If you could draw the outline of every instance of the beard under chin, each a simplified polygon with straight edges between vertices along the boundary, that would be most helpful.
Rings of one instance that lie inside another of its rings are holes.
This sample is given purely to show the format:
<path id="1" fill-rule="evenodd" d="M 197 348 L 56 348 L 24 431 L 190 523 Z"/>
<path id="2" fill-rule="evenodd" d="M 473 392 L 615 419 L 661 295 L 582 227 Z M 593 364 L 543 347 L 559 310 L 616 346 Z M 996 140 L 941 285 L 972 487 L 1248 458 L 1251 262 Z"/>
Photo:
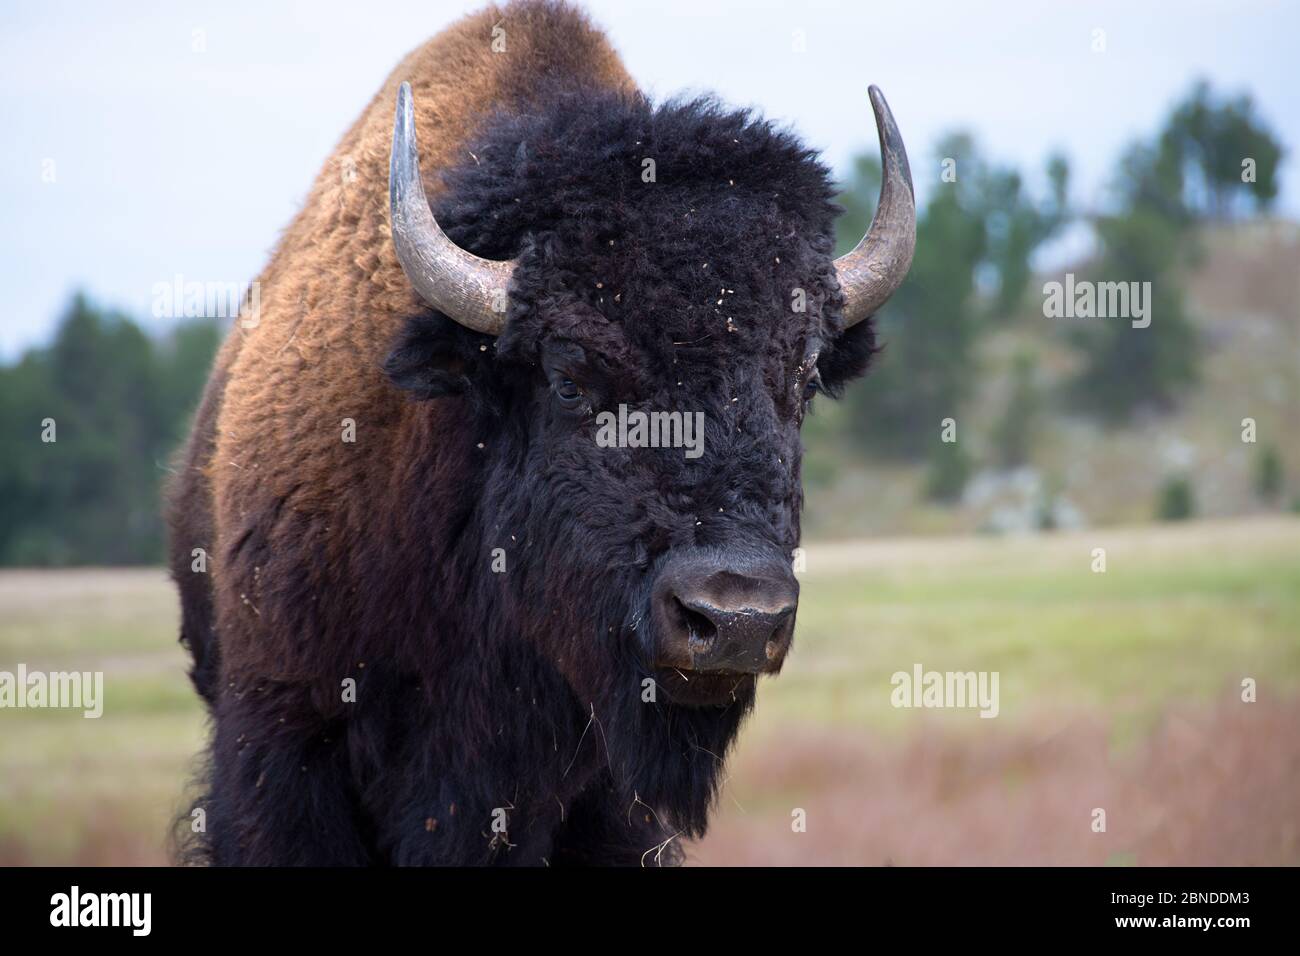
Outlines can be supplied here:
<path id="1" fill-rule="evenodd" d="M 607 605 L 594 624 L 599 642 L 590 657 L 564 676 L 582 712 L 582 722 L 599 722 L 590 732 L 600 734 L 599 756 L 607 759 L 611 779 L 629 805 L 637 800 L 653 808 L 666 826 L 689 837 L 702 837 L 725 770 L 724 761 L 744 720 L 754 707 L 757 677 L 749 674 L 706 674 L 651 667 L 654 649 L 648 614 L 618 614 Z"/>
<path id="2" fill-rule="evenodd" d="M 662 687 L 657 687 L 656 700 L 647 702 L 640 693 L 619 703 L 606 726 L 613 778 L 629 801 L 636 799 L 656 809 L 663 821 L 691 838 L 704 835 L 707 819 L 725 772 L 724 761 L 755 701 L 753 676 L 728 675 L 707 693 L 725 698 L 726 703 L 703 705 L 676 702 Z M 729 691 L 739 681 L 733 696 Z"/>

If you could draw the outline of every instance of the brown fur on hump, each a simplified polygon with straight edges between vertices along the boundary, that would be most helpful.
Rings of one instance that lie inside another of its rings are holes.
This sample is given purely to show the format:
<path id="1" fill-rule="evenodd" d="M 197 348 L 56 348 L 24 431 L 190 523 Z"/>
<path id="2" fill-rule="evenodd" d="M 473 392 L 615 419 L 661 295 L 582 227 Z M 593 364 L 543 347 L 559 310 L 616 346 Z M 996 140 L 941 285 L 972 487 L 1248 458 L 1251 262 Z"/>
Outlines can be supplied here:
<path id="1" fill-rule="evenodd" d="M 573 78 L 575 82 L 630 90 L 634 86 L 610 44 L 580 13 L 562 3 L 528 0 L 467 16 L 404 58 L 324 165 L 302 210 L 284 234 L 260 278 L 260 322 L 247 330 L 237 322 L 219 357 L 214 377 L 226 373 L 213 457 L 208 469 L 213 493 L 216 560 L 213 576 L 224 661 L 242 672 L 275 666 L 295 672 L 282 642 L 300 639 L 270 633 L 274 626 L 254 610 L 263 586 L 239 552 L 251 537 L 268 549 L 303 548 L 322 571 L 319 582 L 348 588 L 353 582 L 327 580 L 326 572 L 359 536 L 375 533 L 374 510 L 382 509 L 403 447 L 427 422 L 430 407 L 410 404 L 382 375 L 381 366 L 403 319 L 423 308 L 398 264 L 389 232 L 388 167 L 397 90 L 402 81 L 410 82 L 414 97 L 418 143 L 427 192 L 435 194 L 438 170 L 456 160 L 477 123 L 495 109 L 526 105 L 534 82 L 542 74 Z M 277 540 L 276 521 L 288 511 L 318 516 L 323 541 Z M 355 420 L 355 444 L 342 441 L 344 418 Z M 492 51 L 493 27 L 504 29 L 505 52 Z"/>

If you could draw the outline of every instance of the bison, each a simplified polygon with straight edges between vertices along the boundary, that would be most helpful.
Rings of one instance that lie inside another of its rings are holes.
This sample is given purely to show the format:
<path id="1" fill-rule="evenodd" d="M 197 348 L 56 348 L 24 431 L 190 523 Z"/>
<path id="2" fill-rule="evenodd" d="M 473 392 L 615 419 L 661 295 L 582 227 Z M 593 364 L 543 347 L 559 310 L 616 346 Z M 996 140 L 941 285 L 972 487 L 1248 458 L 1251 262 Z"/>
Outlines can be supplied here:
<path id="1" fill-rule="evenodd" d="M 877 351 L 871 318 L 908 272 L 915 240 L 914 200 L 905 150 L 883 96 L 871 88 L 885 175 L 871 230 L 850 254 L 833 259 L 834 187 L 827 168 L 792 133 L 706 97 L 653 103 L 635 87 L 605 37 L 564 3 L 526 0 L 469 16 L 418 48 L 400 64 L 333 153 L 257 281 L 258 302 L 236 321 L 218 356 L 169 494 L 170 547 L 193 683 L 211 712 L 212 736 L 203 770 L 205 832 L 185 835 L 184 858 L 215 864 L 654 864 L 680 861 L 682 839 L 703 835 L 725 757 L 754 701 L 758 676 L 778 673 L 790 647 L 798 593 L 790 558 L 799 541 L 801 421 L 818 391 L 836 397 Z M 595 441 L 599 416 L 686 414 L 703 427 L 697 456 L 667 442 Z"/>

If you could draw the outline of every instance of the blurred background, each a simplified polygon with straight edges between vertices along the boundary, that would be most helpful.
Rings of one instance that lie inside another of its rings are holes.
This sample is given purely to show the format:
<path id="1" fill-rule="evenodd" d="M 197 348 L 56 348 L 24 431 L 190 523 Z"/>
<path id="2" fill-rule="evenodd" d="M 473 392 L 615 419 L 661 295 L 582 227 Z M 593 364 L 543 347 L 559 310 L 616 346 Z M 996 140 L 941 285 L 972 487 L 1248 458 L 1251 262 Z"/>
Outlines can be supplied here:
<path id="1" fill-rule="evenodd" d="M 873 372 L 838 403 L 820 401 L 805 426 L 806 566 L 796 647 L 781 679 L 767 682 L 734 759 L 712 833 L 689 853 L 702 863 L 863 863 L 1300 864 L 1300 111 L 1293 50 L 1300 8 L 1276 3 L 1086 4 L 599 2 L 584 4 L 652 94 L 708 89 L 789 124 L 821 151 L 842 182 L 841 253 L 865 231 L 880 174 L 865 84 L 884 88 L 908 144 L 921 209 L 911 276 L 879 318 L 885 349 Z M 10 301 L 0 333 L 0 669 L 103 670 L 106 713 L 0 710 L 0 863 L 159 863 L 204 739 L 204 718 L 185 678 L 175 595 L 163 572 L 159 492 L 228 323 L 211 301 L 159 303 L 177 283 L 236 285 L 252 280 L 337 139 L 405 52 L 477 3 L 231 3 L 7 6 L 0 14 L 0 98 L 8 132 L 0 149 L 0 276 Z M 924 668 L 999 672 L 1000 716 L 892 708 L 890 674 Z M 1151 282 L 1152 324 L 1044 317 L 1045 282 Z M 1244 679 L 1258 681 L 1258 700 L 1242 702 Z M 45 419 L 57 421 L 57 442 L 41 441 Z M 1107 832 L 1091 828 L 1097 807 L 1107 809 Z"/>

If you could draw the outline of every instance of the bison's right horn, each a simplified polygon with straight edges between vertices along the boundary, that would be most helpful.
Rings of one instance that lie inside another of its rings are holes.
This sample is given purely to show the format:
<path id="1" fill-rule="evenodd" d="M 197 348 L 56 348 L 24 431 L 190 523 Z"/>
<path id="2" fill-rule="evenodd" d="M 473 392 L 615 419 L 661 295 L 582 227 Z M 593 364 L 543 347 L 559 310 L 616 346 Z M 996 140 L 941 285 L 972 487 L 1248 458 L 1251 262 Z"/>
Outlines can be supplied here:
<path id="1" fill-rule="evenodd" d="M 854 325 L 875 313 L 899 287 L 909 271 L 916 243 L 916 212 L 910 169 L 904 145 L 891 112 L 879 88 L 871 85 L 869 93 L 875 115 L 881 149 L 882 183 L 876 212 L 868 232 L 853 250 L 836 260 L 835 267 L 844 298 L 843 317 L 846 327 Z"/>
<path id="2" fill-rule="evenodd" d="M 504 326 L 506 298 L 515 262 L 483 259 L 458 247 L 445 235 L 432 214 L 421 180 L 415 130 L 413 100 L 409 83 L 403 82 L 399 90 L 390 161 L 390 211 L 393 242 L 404 272 L 421 298 L 460 324 L 484 334 L 499 335 Z"/>

